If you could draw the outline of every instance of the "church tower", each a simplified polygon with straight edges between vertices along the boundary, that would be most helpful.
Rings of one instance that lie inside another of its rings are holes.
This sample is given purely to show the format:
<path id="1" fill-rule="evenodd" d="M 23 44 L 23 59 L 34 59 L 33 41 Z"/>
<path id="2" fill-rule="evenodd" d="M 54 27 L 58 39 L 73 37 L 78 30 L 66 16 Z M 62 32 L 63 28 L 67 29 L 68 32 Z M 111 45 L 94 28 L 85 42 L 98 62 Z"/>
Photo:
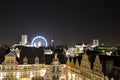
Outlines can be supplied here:
<path id="1" fill-rule="evenodd" d="M 93 39 L 93 45 L 95 46 L 99 46 L 99 40 L 97 39 Z"/>
<path id="2" fill-rule="evenodd" d="M 28 41 L 28 36 L 26 35 L 21 35 L 21 45 L 26 45 Z"/>

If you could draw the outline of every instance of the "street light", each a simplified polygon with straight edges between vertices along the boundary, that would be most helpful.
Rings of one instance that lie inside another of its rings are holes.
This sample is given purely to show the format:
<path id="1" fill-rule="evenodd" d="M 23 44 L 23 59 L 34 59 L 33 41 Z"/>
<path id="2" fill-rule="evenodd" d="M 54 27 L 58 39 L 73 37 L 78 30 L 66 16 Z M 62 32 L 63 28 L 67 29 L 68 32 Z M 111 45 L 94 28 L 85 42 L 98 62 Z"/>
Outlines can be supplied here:
<path id="1" fill-rule="evenodd" d="M 40 71 L 40 75 L 42 78 L 42 80 L 44 80 L 44 78 L 43 78 L 46 72 L 46 69 L 41 69 Z"/>
<path id="2" fill-rule="evenodd" d="M 40 76 L 44 77 L 43 76 L 45 75 L 46 71 L 45 69 L 41 69 L 40 72 Z"/>

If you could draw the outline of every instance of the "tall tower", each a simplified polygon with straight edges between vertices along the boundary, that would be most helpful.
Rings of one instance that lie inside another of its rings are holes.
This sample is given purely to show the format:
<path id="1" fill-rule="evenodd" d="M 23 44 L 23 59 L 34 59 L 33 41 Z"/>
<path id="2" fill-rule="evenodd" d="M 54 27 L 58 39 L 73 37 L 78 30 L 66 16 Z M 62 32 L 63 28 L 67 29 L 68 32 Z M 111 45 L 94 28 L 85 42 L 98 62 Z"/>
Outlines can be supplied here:
<path id="1" fill-rule="evenodd" d="M 57 59 L 57 53 L 56 55 L 55 53 L 54 58 L 51 64 L 51 71 L 52 77 L 51 75 L 52 79 L 53 80 L 59 80 L 60 76 L 61 72 L 60 74 L 61 66 L 60 68 L 61 63 L 60 62 L 58 57 Z"/>
<path id="2" fill-rule="evenodd" d="M 93 39 L 93 45 L 95 46 L 99 46 L 99 40 L 97 39 Z"/>
<path id="3" fill-rule="evenodd" d="M 21 45 L 26 45 L 28 40 L 28 36 L 26 35 L 21 35 Z"/>
<path id="4" fill-rule="evenodd" d="M 52 37 L 51 42 L 51 47 L 54 47 L 54 39 Z"/>

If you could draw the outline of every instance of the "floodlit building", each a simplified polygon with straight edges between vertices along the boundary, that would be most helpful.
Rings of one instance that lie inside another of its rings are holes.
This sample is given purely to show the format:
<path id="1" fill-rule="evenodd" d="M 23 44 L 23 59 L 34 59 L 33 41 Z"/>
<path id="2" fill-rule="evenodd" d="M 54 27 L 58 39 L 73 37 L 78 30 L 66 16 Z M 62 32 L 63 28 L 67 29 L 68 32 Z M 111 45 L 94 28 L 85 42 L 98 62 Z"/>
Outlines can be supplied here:
<path id="1" fill-rule="evenodd" d="M 66 64 L 61 64 L 61 61 L 60 63 L 58 56 L 57 58 L 57 54 L 53 55 L 48 55 L 46 56 L 44 55 L 45 58 L 48 58 L 45 60 L 49 60 L 49 64 L 48 62 L 44 63 L 46 62 L 42 63 L 40 62 L 41 60 L 39 56 L 34 57 L 34 63 L 29 64 L 29 60 L 27 56 L 24 57 L 22 61 L 22 64 L 17 61 L 16 55 L 15 55 L 12 52 L 8 53 L 6 56 L 5 54 L 5 58 L 3 62 L 1 63 L 0 68 L 0 80 L 66 80 L 66 75 L 65 77 L 66 71 L 65 73 L 66 69 Z M 51 59 L 48 59 L 49 57 Z"/>
<path id="2" fill-rule="evenodd" d="M 98 54 L 96 54 L 91 64 L 90 54 L 89 56 L 88 53 L 81 53 L 81 55 L 76 57 L 68 57 L 66 61 L 66 55 L 61 53 L 55 54 L 49 49 L 42 48 L 26 47 L 22 46 L 24 47 L 18 47 L 19 49 L 15 48 L 17 49 L 12 50 L 11 51 L 11 52 L 6 55 L 5 56 L 4 60 L 0 61 L 0 80 L 108 80 L 111 78 L 104 74 L 103 69 L 103 65 L 100 60 Z M 115 79 L 115 78 L 116 77 L 112 78 L 113 76 L 112 75 L 111 80 L 118 80 L 118 78 Z M 109 61 L 105 61 L 106 64 Z M 15 55 L 14 51 L 15 50 L 16 54 Z M 107 68 L 111 68 L 109 67 L 107 66 Z M 18 50 L 21 49 L 21 51 Z M 91 58 L 93 58 L 92 56 Z"/>
<path id="3" fill-rule="evenodd" d="M 99 46 L 99 40 L 97 39 L 93 39 L 93 46 Z"/>
<path id="4" fill-rule="evenodd" d="M 21 35 L 21 43 L 19 44 L 24 45 L 26 45 L 28 42 L 28 36 L 26 35 Z"/>
<path id="5" fill-rule="evenodd" d="M 67 80 L 109 80 L 108 76 L 104 76 L 102 69 L 102 66 L 100 62 L 99 56 L 97 55 L 93 64 L 93 68 L 91 68 L 91 63 L 90 63 L 88 55 L 85 53 L 84 52 L 81 58 L 81 60 L 78 60 L 78 58 L 74 58 L 76 59 L 72 58 L 70 59 L 68 56 L 66 64 L 67 75 L 66 76 Z M 109 79 L 112 80 L 114 80 L 114 78 Z"/>

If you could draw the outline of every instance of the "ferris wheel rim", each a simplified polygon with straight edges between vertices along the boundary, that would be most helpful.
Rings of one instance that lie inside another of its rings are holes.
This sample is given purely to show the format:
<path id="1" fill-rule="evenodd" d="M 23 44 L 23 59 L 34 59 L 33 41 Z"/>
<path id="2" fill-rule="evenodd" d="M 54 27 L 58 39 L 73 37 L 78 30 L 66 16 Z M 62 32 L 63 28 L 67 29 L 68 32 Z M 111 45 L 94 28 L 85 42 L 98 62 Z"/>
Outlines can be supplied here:
<path id="1" fill-rule="evenodd" d="M 49 46 L 48 45 L 47 40 L 46 41 L 45 37 L 41 36 L 37 36 L 33 38 L 31 44 L 33 46 L 35 45 L 33 45 L 35 40 L 39 38 L 39 39 L 43 39 L 45 42 L 45 47 Z"/>

